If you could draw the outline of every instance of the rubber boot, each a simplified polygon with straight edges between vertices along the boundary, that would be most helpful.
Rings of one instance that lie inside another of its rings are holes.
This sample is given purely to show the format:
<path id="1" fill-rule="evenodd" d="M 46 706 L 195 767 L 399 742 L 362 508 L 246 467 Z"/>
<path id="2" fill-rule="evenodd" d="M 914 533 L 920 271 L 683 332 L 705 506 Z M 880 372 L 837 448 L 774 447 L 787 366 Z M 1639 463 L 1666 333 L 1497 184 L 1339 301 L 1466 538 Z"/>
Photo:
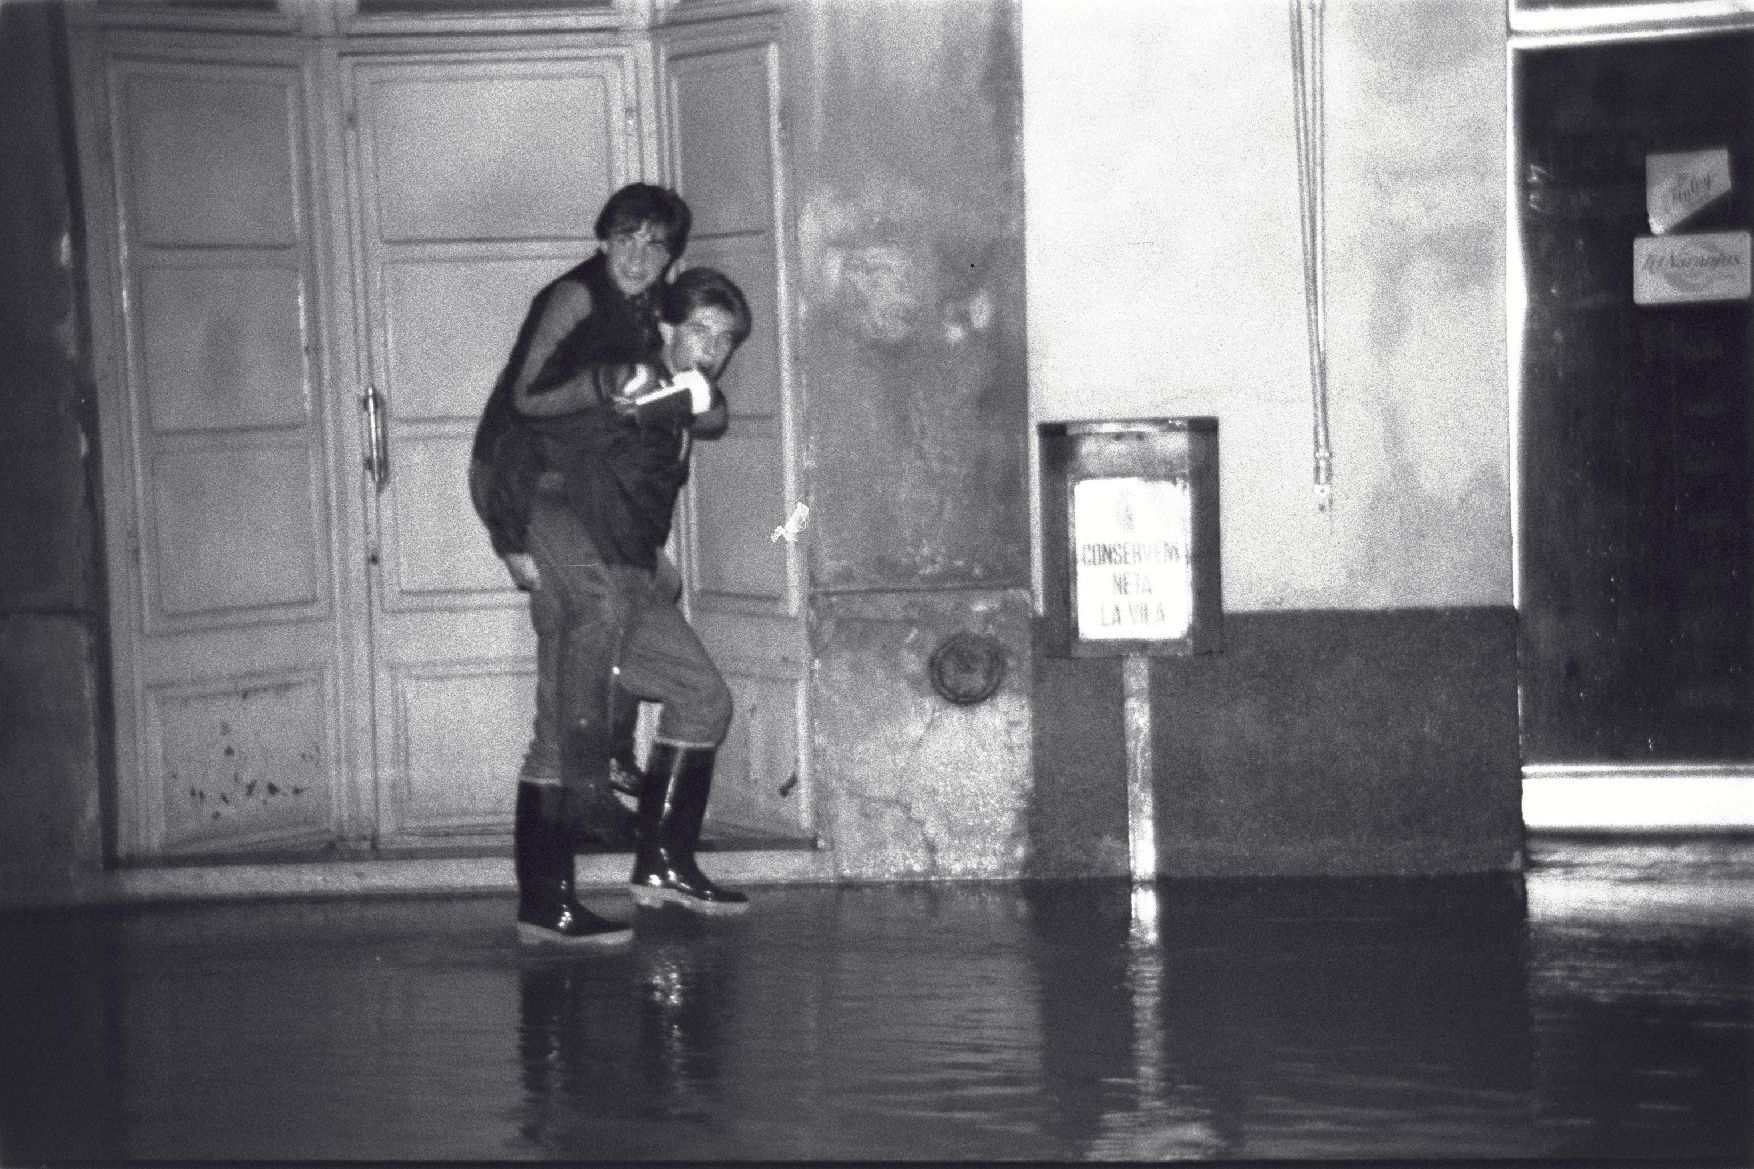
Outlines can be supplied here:
<path id="1" fill-rule="evenodd" d="M 719 915 L 739 913 L 749 908 L 746 895 L 717 886 L 700 871 L 694 859 L 711 785 L 716 749 L 708 747 L 683 747 L 660 741 L 654 743 L 639 801 L 639 838 L 631 880 L 631 895 L 636 904 L 653 908 L 669 902 L 698 913 Z"/>
<path id="2" fill-rule="evenodd" d="M 518 933 L 522 942 L 606 949 L 623 947 L 632 939 L 631 925 L 600 918 L 581 905 L 574 898 L 573 857 L 570 834 L 560 815 L 561 787 L 521 782 L 518 787 L 514 826 L 514 863 L 519 888 Z"/>

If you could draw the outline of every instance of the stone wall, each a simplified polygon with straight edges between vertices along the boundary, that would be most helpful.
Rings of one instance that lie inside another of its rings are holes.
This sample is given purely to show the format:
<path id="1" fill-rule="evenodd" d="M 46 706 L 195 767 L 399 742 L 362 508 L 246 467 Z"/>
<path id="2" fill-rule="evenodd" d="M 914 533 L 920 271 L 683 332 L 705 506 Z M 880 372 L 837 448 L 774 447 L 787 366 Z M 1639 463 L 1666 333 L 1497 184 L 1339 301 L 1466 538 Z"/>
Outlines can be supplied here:
<path id="1" fill-rule="evenodd" d="M 7 161 L 0 174 L 0 390 L 7 418 L 0 426 L 0 698 L 0 897 L 61 888 L 102 864 L 106 811 L 101 761 L 107 757 L 104 609 L 95 505 L 95 414 L 77 257 L 79 251 L 66 132 L 67 109 L 56 65 L 62 33 L 57 10 L 44 3 L 0 3 L 0 138 Z"/>

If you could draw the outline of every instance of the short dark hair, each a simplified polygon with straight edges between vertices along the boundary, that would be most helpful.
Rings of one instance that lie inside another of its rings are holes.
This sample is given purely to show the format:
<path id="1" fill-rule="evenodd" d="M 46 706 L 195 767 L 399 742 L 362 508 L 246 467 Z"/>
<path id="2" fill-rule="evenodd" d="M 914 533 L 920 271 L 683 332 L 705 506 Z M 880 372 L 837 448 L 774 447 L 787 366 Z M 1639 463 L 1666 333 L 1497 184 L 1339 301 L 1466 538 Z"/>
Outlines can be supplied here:
<path id="1" fill-rule="evenodd" d="M 637 181 L 622 187 L 611 195 L 604 205 L 595 223 L 595 238 L 606 241 L 612 235 L 622 231 L 633 230 L 649 222 L 664 232 L 671 258 L 679 258 L 685 250 L 692 222 L 692 213 L 686 202 L 675 192 L 667 188 Z"/>
<path id="2" fill-rule="evenodd" d="M 671 325 L 680 325 L 697 309 L 705 307 L 720 309 L 730 314 L 734 321 L 734 342 L 740 346 L 748 337 L 752 329 L 752 315 L 746 299 L 739 287 L 726 275 L 712 267 L 689 268 L 663 288 L 660 310 L 661 319 Z"/>

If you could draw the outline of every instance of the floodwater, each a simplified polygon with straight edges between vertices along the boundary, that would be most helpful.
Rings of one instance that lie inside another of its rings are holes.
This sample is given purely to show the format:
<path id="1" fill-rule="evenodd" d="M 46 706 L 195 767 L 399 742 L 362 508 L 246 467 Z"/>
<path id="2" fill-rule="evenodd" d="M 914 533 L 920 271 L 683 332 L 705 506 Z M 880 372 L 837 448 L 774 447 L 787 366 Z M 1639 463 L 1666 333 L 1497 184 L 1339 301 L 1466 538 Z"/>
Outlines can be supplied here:
<path id="1" fill-rule="evenodd" d="M 509 897 L 474 897 L 36 911 L 0 914 L 0 1162 L 159 1160 L 1193 1160 L 1703 1157 L 1742 1162 L 1754 1155 L 1754 897 L 1746 880 L 1615 886 L 1573 872 L 1519 878 L 1167 882 L 1145 891 L 1110 882 L 755 888 L 755 911 L 739 920 L 701 921 L 676 910 L 640 911 L 631 950 L 607 957 L 518 950 Z M 624 897 L 591 897 L 601 911 L 633 915 Z"/>

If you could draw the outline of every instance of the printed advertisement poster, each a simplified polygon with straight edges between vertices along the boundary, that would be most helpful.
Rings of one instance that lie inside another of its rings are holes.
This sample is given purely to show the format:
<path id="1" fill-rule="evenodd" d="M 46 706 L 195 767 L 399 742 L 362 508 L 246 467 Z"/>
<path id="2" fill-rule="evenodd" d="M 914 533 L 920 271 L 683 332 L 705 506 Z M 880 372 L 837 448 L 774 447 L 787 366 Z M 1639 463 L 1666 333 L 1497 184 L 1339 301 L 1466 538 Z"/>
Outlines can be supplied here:
<path id="1" fill-rule="evenodd" d="M 1640 306 L 1727 300 L 1747 300 L 1750 296 L 1750 233 L 1746 231 L 1723 231 L 1664 236 L 1647 236 L 1634 239 L 1634 302 Z"/>
<path id="2" fill-rule="evenodd" d="M 1681 226 L 1703 209 L 1727 195 L 1733 189 L 1729 149 L 1721 147 L 1697 151 L 1649 154 L 1646 160 L 1647 189 L 1646 194 L 1647 216 L 1652 234 L 1663 235 Z"/>

